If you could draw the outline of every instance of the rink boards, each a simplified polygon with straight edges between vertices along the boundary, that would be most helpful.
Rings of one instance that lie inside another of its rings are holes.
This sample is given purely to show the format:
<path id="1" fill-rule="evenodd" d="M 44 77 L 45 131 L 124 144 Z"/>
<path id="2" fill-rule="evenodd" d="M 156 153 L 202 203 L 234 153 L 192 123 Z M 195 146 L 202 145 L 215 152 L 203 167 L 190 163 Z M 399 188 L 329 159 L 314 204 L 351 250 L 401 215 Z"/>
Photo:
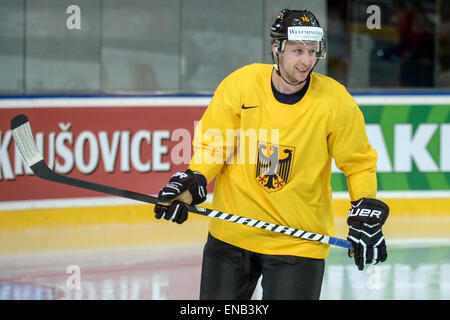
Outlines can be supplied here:
<path id="1" fill-rule="evenodd" d="M 45 161 L 58 172 L 75 177 L 144 193 L 155 194 L 174 172 L 185 169 L 190 158 L 193 130 L 210 100 L 211 96 L 157 96 L 123 97 L 48 97 L 0 99 L 0 253 L 9 253 L 77 249 L 100 247 L 122 247 L 142 245 L 203 242 L 206 237 L 208 219 L 192 215 L 183 227 L 154 220 L 151 206 L 102 196 L 92 192 L 44 181 L 32 175 L 15 148 L 9 129 L 9 120 L 18 113 L 25 113 L 29 118 L 38 146 L 43 152 Z M 387 239 L 449 239 L 450 233 L 450 95 L 442 94 L 391 95 L 355 95 L 366 120 L 369 141 L 379 153 L 378 168 L 379 196 L 391 206 L 391 215 L 385 228 Z M 332 178 L 336 221 L 335 232 L 337 237 L 345 237 L 346 231 L 345 219 L 349 204 L 345 176 L 334 167 Z"/>
<path id="2" fill-rule="evenodd" d="M 0 212 L 0 253 L 20 253 L 115 247 L 144 246 L 184 243 L 201 243 L 205 241 L 208 227 L 208 219 L 191 213 L 188 221 L 183 225 L 179 225 L 153 219 L 153 207 L 149 205 L 115 205 L 112 206 L 57 208 L 5 211 Z M 436 199 L 384 199 L 391 209 L 391 214 L 387 223 L 384 228 L 386 238 L 392 240 L 413 239 L 427 241 L 449 241 L 450 215 L 447 210 L 450 206 L 450 198 L 438 198 Z M 345 238 L 348 229 L 345 222 L 347 209 L 349 205 L 348 200 L 335 200 L 335 237 Z"/>

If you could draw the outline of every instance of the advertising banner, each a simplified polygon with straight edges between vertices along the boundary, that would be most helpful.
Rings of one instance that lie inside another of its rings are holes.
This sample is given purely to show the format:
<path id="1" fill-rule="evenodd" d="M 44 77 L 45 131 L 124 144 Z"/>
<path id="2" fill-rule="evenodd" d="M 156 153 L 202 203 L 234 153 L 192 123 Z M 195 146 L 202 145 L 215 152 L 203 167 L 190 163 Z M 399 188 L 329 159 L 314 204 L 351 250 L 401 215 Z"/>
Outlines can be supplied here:
<path id="1" fill-rule="evenodd" d="M 168 106 L 130 107 L 80 107 L 15 109 L 0 109 L 0 201 L 8 201 L 69 198 L 102 196 L 102 194 L 46 181 L 34 176 L 31 170 L 24 162 L 13 140 L 10 129 L 10 121 L 16 114 L 24 114 L 28 117 L 36 143 L 49 167 L 59 173 L 80 179 L 147 194 L 156 194 L 174 172 L 186 169 L 191 157 L 191 145 L 195 123 L 202 116 L 205 106 Z"/>
<path id="2" fill-rule="evenodd" d="M 367 135 L 370 143 L 376 150 L 378 154 L 377 171 L 379 191 L 443 190 L 450 190 L 450 102 L 445 105 L 359 105 L 365 117 Z M 333 191 L 347 191 L 345 177 L 335 168 L 332 179 Z"/>

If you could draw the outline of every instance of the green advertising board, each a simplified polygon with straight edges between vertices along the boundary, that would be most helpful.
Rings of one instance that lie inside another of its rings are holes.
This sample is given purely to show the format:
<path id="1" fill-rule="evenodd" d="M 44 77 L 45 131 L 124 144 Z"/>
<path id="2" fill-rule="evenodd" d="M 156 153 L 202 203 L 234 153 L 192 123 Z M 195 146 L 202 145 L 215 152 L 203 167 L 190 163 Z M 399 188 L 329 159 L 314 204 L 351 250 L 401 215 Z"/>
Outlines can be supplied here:
<path id="1" fill-rule="evenodd" d="M 392 105 L 388 104 L 368 105 L 359 104 L 365 118 L 367 135 L 370 143 L 377 151 L 378 155 L 377 169 L 378 185 L 378 191 L 409 191 L 422 190 L 437 191 L 449 190 L 450 182 L 450 97 L 449 102 L 441 104 L 404 104 Z M 344 175 L 334 167 L 332 177 L 332 187 L 334 191 L 347 191 L 346 179 Z"/>

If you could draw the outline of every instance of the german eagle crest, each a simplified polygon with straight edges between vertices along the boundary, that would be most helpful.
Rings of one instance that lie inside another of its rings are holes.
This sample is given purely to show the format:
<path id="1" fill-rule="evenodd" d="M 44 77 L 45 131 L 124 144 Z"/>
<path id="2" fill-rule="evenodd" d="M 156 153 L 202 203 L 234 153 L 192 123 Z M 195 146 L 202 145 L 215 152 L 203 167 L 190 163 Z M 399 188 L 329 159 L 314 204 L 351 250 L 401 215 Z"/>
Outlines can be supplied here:
<path id="1" fill-rule="evenodd" d="M 258 141 L 258 152 L 256 170 L 256 180 L 266 191 L 271 192 L 277 191 L 283 188 L 287 184 L 292 167 L 294 152 L 294 147 L 278 145 Z"/>

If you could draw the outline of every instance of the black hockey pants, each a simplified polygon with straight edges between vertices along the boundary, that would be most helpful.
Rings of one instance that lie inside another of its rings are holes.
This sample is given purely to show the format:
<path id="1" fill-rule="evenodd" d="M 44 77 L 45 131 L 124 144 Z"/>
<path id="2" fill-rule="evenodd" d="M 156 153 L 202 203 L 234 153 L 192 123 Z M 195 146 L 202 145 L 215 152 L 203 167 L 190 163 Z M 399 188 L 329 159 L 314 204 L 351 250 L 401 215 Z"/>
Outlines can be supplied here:
<path id="1" fill-rule="evenodd" d="M 319 299 L 324 272 L 324 260 L 284 255 L 269 255 L 261 254 L 242 249 L 219 240 L 209 234 L 207 242 L 204 248 L 203 256 L 200 295 L 200 300 L 247 300 L 251 299 L 259 278 L 262 274 L 261 284 L 263 289 L 262 300 L 294 300 Z"/>

